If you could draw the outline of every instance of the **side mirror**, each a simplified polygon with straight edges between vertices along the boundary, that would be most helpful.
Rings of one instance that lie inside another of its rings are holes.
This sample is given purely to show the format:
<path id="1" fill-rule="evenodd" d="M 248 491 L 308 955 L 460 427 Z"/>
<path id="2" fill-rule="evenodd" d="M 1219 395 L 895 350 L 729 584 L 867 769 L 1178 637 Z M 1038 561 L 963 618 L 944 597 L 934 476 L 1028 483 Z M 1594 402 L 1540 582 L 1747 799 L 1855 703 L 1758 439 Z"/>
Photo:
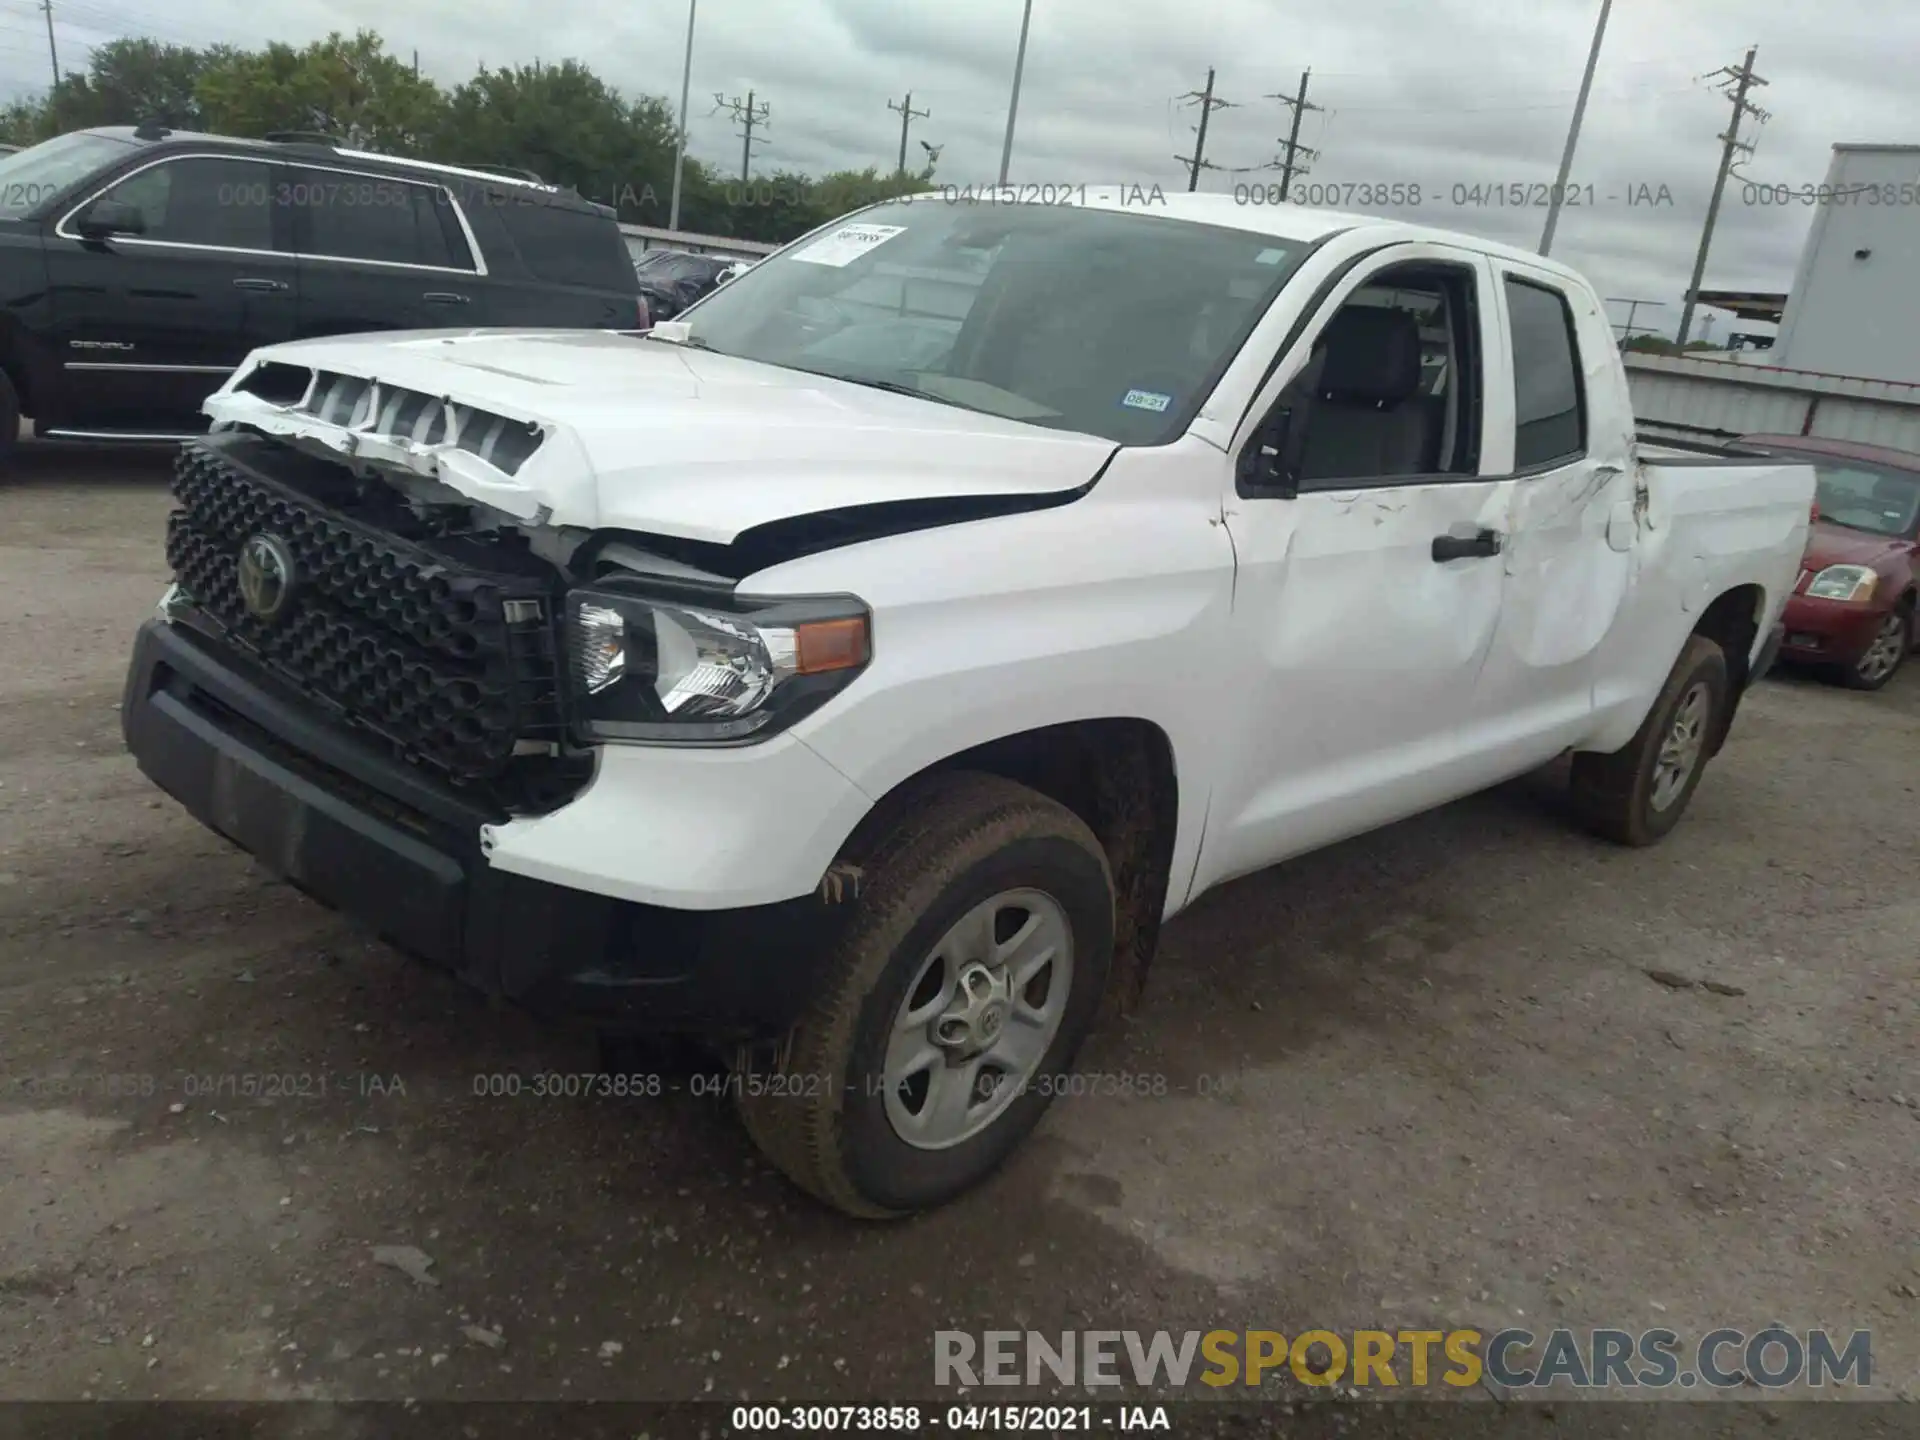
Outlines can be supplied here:
<path id="1" fill-rule="evenodd" d="M 144 235 L 147 229 L 143 212 L 136 206 L 123 201 L 101 199 L 88 208 L 77 220 L 76 227 L 82 237 L 89 240 L 104 240 L 119 235 Z"/>
<path id="2" fill-rule="evenodd" d="M 1237 488 L 1242 492 L 1289 499 L 1298 496 L 1306 441 L 1326 351 L 1317 345 L 1309 360 L 1259 426 L 1242 451 L 1238 461 Z"/>
<path id="3" fill-rule="evenodd" d="M 1290 498 L 1297 490 L 1297 484 L 1290 485 L 1286 462 L 1290 436 L 1295 430 L 1293 412 L 1288 408 L 1275 408 L 1266 418 L 1250 439 L 1240 457 L 1239 472 L 1240 490 Z"/>

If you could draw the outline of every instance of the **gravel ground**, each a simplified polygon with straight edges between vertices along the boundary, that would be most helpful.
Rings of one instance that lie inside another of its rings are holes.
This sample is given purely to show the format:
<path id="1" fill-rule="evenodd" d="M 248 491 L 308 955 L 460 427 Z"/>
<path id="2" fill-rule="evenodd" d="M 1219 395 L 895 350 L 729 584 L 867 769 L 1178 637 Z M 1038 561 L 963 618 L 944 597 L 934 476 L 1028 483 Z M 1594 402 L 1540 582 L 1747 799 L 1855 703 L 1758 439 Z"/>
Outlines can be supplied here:
<path id="1" fill-rule="evenodd" d="M 624 1102 L 476 1096 L 475 1077 L 593 1069 L 591 1038 L 534 1024 L 395 954 L 267 876 L 152 789 L 122 752 L 116 708 L 129 637 L 163 582 L 164 458 L 28 448 L 0 489 L 0 1398 L 861 1399 L 931 1395 L 934 1330 L 1588 1326 L 1872 1329 L 1875 1394 L 1920 1389 L 1920 1068 L 1917 1059 L 1920 667 L 1874 697 L 1786 677 L 1760 687 L 1679 833 L 1650 853 L 1606 848 L 1566 825 L 1551 771 L 1223 889 L 1169 928 L 1144 1011 L 1095 1038 L 1087 1071 L 1164 1077 L 1167 1094 L 1064 1099 L 1001 1177 L 943 1212 L 892 1227 L 854 1226 L 802 1199 L 757 1161 L 725 1103 L 680 1089 Z M 305 1076 L 306 1096 L 205 1095 L 196 1076 Z M 411 1246 L 432 1260 L 424 1282 L 373 1258 L 376 1246 Z"/>

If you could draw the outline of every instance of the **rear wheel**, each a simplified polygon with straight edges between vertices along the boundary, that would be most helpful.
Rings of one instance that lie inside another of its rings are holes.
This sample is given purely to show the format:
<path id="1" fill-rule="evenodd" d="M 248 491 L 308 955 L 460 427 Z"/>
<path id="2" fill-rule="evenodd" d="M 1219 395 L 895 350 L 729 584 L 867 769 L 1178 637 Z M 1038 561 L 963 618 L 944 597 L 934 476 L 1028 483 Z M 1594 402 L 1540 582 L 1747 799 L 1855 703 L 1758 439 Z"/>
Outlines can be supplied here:
<path id="1" fill-rule="evenodd" d="M 1910 603 L 1902 603 L 1885 617 L 1865 652 L 1854 664 L 1843 671 L 1842 678 L 1849 687 L 1865 691 L 1876 691 L 1887 685 L 1904 663 L 1912 644 L 1913 611 Z"/>
<path id="2" fill-rule="evenodd" d="M 1644 846 L 1657 842 L 1676 826 L 1696 789 L 1731 696 L 1725 653 L 1713 642 L 1695 634 L 1687 644 L 1640 729 L 1624 748 L 1607 755 L 1585 753 L 1574 756 L 1571 794 L 1576 812 L 1594 832 L 1623 845 Z"/>
<path id="3" fill-rule="evenodd" d="M 1096 838 L 1073 812 L 1034 791 L 988 774 L 940 776 L 871 849 L 859 883 L 858 913 L 830 959 L 819 995 L 786 1039 L 772 1073 L 739 1076 L 734 1083 L 746 1129 L 769 1159 L 805 1190 L 849 1214 L 882 1219 L 938 1205 L 980 1182 L 1004 1161 L 1038 1122 L 1092 1023 L 1106 984 L 1113 938 L 1114 895 L 1106 858 Z"/>

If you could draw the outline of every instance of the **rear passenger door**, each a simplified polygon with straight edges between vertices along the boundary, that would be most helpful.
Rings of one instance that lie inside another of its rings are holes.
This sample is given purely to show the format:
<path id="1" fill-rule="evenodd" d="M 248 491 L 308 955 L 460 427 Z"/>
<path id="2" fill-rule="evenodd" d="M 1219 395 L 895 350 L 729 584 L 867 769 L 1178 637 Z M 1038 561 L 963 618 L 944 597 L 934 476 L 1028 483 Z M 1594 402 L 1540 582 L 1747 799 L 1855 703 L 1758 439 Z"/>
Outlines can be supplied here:
<path id="1" fill-rule="evenodd" d="M 332 167 L 290 164 L 284 194 L 299 258 L 299 328 L 303 336 L 367 331 L 459 327 L 481 323 L 478 287 L 484 276 L 452 194 L 442 185 Z"/>
<path id="2" fill-rule="evenodd" d="M 1496 347 L 1499 372 L 1495 380 L 1504 422 L 1489 442 L 1507 452 L 1488 457 L 1511 477 L 1501 619 L 1478 689 L 1470 745 L 1483 759 L 1491 778 L 1526 770 L 1585 738 L 1594 715 L 1597 655 L 1627 596 L 1637 529 L 1632 520 L 1632 474 L 1626 426 L 1596 427 L 1594 417 L 1630 414 L 1625 395 L 1612 393 L 1617 376 L 1612 329 L 1588 290 L 1546 270 L 1496 258 L 1495 314 L 1503 342 Z"/>

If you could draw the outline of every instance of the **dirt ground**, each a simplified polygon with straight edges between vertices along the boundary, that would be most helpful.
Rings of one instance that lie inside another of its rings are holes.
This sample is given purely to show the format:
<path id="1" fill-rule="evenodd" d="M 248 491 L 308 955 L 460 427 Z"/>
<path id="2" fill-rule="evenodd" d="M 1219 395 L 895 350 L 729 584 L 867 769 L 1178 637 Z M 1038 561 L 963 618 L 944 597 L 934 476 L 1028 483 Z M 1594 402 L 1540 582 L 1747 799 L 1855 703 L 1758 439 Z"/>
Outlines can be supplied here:
<path id="1" fill-rule="evenodd" d="M 1920 950 L 1920 666 L 1874 697 L 1787 677 L 1761 686 L 1677 834 L 1649 853 L 1607 848 L 1566 825 L 1551 772 L 1228 887 L 1170 926 L 1144 1011 L 1095 1038 L 1086 1070 L 1166 1077 L 1167 1095 L 1068 1098 L 998 1179 L 945 1211 L 894 1227 L 852 1225 L 804 1200 L 758 1162 L 725 1103 L 681 1090 L 624 1102 L 479 1096 L 475 1077 L 592 1070 L 590 1037 L 543 1027 L 369 941 L 198 826 L 140 776 L 121 748 L 117 703 L 129 638 L 163 583 L 164 458 L 28 449 L 0 494 L 0 1398 L 875 1398 L 931 1395 L 934 1330 L 1533 1326 L 1870 1328 L 1877 1396 L 1920 1390 Z M 221 1076 L 293 1076 L 306 1097 L 204 1093 Z M 426 1283 L 373 1260 L 373 1246 L 414 1246 L 432 1259 Z"/>

